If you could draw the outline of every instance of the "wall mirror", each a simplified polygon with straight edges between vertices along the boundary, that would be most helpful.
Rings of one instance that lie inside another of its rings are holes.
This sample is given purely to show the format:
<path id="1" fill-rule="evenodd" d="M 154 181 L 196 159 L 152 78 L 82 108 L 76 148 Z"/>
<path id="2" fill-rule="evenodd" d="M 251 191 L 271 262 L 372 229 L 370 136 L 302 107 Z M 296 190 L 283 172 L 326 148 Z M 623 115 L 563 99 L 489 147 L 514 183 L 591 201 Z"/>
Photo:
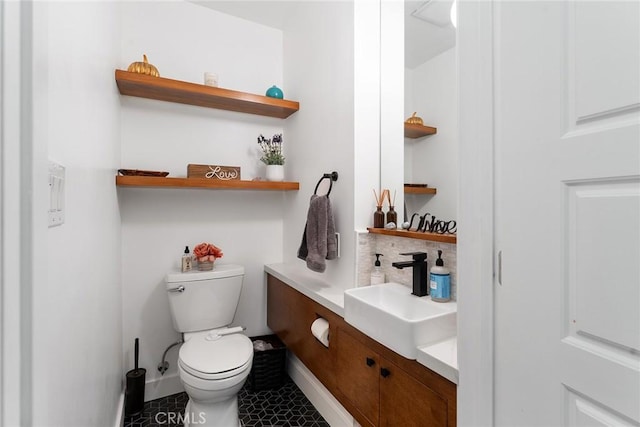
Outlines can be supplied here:
<path id="1" fill-rule="evenodd" d="M 437 128 L 437 134 L 415 137 L 404 137 L 404 147 L 403 170 L 396 169 L 395 174 L 403 173 L 403 183 L 415 185 L 411 187 L 405 186 L 405 198 L 406 214 L 409 218 L 414 213 L 430 213 L 441 219 L 448 220 L 457 219 L 458 169 L 458 113 L 456 29 L 452 22 L 452 11 L 455 20 L 455 6 L 453 0 L 443 0 L 413 1 L 405 0 L 403 13 L 404 35 L 404 91 L 403 122 L 414 113 L 423 119 L 424 125 Z M 387 143 L 398 144 L 395 140 L 383 138 L 381 150 L 403 150 L 398 147 L 383 147 Z M 424 189 L 418 185 L 428 185 Z M 431 194 L 434 188 L 437 194 Z"/>

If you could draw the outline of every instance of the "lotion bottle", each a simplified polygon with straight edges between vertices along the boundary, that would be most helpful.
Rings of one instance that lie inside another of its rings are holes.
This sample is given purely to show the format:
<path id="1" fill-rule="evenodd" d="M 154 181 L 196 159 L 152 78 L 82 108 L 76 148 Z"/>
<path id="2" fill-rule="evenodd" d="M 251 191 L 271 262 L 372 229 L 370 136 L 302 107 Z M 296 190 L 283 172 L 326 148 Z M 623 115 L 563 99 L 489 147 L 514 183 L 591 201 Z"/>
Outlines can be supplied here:
<path id="1" fill-rule="evenodd" d="M 438 250 L 438 258 L 435 264 L 430 271 L 430 293 L 432 301 L 441 302 L 445 302 L 450 300 L 450 273 L 448 269 L 444 267 L 444 263 L 441 257 L 442 253 L 442 250 Z"/>
<path id="2" fill-rule="evenodd" d="M 185 248 L 181 261 L 182 269 L 181 267 L 182 273 L 187 272 L 192 270 L 192 267 L 193 259 L 190 253 L 188 246 L 185 246 Z"/>
<path id="3" fill-rule="evenodd" d="M 371 273 L 370 281 L 372 285 L 377 284 L 381 284 L 385 282 L 385 275 L 381 267 L 381 263 L 379 259 L 380 256 L 383 256 L 383 254 L 376 253 L 376 260 L 374 264 L 374 267 Z"/>

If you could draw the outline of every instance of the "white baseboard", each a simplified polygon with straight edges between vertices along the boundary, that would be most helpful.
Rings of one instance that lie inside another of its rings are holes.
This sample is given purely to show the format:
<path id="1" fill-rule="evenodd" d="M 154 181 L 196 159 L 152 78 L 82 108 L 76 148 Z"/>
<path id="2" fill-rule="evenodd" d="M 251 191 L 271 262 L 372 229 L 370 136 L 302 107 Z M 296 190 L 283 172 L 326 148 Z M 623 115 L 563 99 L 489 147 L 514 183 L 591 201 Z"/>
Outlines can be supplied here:
<path id="1" fill-rule="evenodd" d="M 145 402 L 157 399 L 184 391 L 184 387 L 180 381 L 178 374 L 176 374 L 163 377 L 148 381 L 145 384 L 145 395 L 144 400 Z"/>
<path id="2" fill-rule="evenodd" d="M 296 356 L 288 352 L 288 373 L 291 378 L 329 424 L 333 427 L 350 427 L 355 425 L 354 419 L 347 411 Z"/>
<path id="3" fill-rule="evenodd" d="M 123 427 L 124 425 L 124 413 L 125 395 L 125 391 L 123 390 L 120 395 L 116 415 L 114 426 L 115 427 Z"/>

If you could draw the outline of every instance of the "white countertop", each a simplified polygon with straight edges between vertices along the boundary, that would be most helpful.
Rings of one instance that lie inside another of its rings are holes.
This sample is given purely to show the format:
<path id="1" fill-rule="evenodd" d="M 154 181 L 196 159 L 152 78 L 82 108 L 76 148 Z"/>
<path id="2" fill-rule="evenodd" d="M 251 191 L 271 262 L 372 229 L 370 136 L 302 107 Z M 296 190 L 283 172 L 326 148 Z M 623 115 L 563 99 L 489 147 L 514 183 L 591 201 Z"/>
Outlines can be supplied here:
<path id="1" fill-rule="evenodd" d="M 307 268 L 305 262 L 301 262 L 296 264 L 275 264 L 265 265 L 265 271 L 325 307 L 344 318 L 344 288 L 336 286 L 331 286 L 321 274 L 313 272 Z"/>
<path id="2" fill-rule="evenodd" d="M 318 303 L 344 318 L 344 288 L 327 283 L 326 278 L 307 269 L 305 263 L 295 264 L 279 264 L 265 265 L 265 271 Z M 442 341 L 418 348 L 417 362 L 423 365 L 456 384 L 458 383 L 457 344 L 457 338 L 453 337 Z"/>
<path id="3" fill-rule="evenodd" d="M 457 337 L 452 337 L 434 344 L 418 347 L 418 351 L 417 362 L 436 372 L 446 378 L 453 383 L 458 384 L 457 340 Z"/>

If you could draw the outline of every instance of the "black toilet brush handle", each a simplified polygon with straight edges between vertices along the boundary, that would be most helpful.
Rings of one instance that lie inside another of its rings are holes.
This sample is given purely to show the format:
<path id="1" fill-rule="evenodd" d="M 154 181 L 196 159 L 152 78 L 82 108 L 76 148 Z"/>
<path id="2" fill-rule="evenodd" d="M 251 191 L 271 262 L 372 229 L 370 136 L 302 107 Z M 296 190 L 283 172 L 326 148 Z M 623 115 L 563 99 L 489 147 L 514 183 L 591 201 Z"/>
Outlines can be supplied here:
<path id="1" fill-rule="evenodd" d="M 137 372 L 138 368 L 139 352 L 139 340 L 137 337 L 135 340 L 135 360 L 134 358 L 135 369 Z"/>

